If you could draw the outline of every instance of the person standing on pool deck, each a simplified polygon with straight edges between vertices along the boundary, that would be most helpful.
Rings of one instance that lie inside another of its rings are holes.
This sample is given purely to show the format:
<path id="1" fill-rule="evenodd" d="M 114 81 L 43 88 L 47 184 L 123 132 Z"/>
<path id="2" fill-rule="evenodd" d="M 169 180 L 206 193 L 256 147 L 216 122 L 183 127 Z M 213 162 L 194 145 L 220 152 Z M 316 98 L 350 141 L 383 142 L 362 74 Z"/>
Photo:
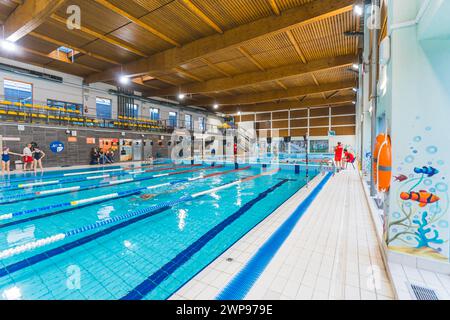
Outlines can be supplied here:
<path id="1" fill-rule="evenodd" d="M 38 164 L 42 173 L 43 171 L 42 159 L 45 157 L 45 154 L 37 145 L 34 149 L 33 153 L 32 151 L 34 162 L 34 169 L 35 173 L 37 170 Z"/>
<path id="2" fill-rule="evenodd" d="M 343 147 L 341 143 L 342 142 L 338 142 L 338 144 L 335 148 L 334 150 L 335 156 L 335 163 L 338 171 L 341 169 L 343 169 L 342 159 L 343 155 Z"/>
<path id="3" fill-rule="evenodd" d="M 4 147 L 3 149 L 2 156 L 2 160 L 1 158 L 2 164 L 2 175 L 6 173 L 10 174 L 10 154 L 20 156 L 22 156 L 22 154 L 18 154 L 16 153 L 10 152 L 8 147 Z"/>
<path id="4" fill-rule="evenodd" d="M 28 164 L 30 164 L 30 170 L 34 169 L 33 168 L 33 154 L 31 149 L 32 147 L 33 146 L 29 143 L 23 150 L 23 164 L 24 162 L 23 169 L 25 171 L 27 171 Z"/>

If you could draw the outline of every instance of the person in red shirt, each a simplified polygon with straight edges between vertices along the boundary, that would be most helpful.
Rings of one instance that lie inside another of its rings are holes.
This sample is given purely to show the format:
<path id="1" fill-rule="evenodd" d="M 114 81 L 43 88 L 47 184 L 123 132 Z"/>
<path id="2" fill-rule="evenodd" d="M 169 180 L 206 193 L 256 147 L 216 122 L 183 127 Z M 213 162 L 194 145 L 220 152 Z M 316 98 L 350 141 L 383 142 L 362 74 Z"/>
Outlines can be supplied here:
<path id="1" fill-rule="evenodd" d="M 334 150 L 335 156 L 335 163 L 338 170 L 341 169 L 343 169 L 342 156 L 343 158 L 343 147 L 341 143 L 342 142 L 338 142 L 338 144 L 335 148 Z"/>
<path id="2" fill-rule="evenodd" d="M 346 168 L 348 164 L 348 163 L 352 164 L 353 168 L 355 168 L 353 162 L 354 164 L 355 158 L 355 156 L 350 152 L 346 149 L 344 149 L 344 155 L 346 163 Z"/>

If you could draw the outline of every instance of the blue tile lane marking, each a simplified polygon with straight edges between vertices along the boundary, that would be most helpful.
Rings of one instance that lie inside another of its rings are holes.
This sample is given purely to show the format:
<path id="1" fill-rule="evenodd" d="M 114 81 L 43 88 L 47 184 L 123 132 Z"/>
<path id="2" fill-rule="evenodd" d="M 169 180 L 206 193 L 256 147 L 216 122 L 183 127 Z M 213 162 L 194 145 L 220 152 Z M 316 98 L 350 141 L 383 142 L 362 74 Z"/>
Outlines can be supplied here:
<path id="1" fill-rule="evenodd" d="M 78 228 L 64 233 L 66 238 L 80 234 L 84 232 L 93 230 L 112 223 L 127 220 L 120 223 L 93 234 L 44 252 L 5 267 L 0 269 L 0 278 L 12 272 L 20 270 L 37 263 L 84 244 L 108 234 L 114 231 L 135 223 L 164 211 L 180 203 L 195 200 L 192 196 L 188 195 L 175 200 L 169 201 L 122 215 Z M 232 185 L 232 183 L 228 183 L 224 185 Z"/>
<path id="2" fill-rule="evenodd" d="M 218 300 L 243 300 L 247 294 L 258 279 L 294 228 L 297 223 L 326 184 L 332 175 L 332 173 L 328 173 L 316 187 L 304 200 L 282 225 L 277 230 L 261 247 L 242 269 L 228 284 L 216 298 Z"/>
<path id="3" fill-rule="evenodd" d="M 259 194 L 258 196 L 245 204 L 240 209 L 218 224 L 193 243 L 188 247 L 182 251 L 174 258 L 163 266 L 157 271 L 151 275 L 127 294 L 120 300 L 139 300 L 143 298 L 157 287 L 195 254 L 205 246 L 216 236 L 228 226 L 244 214 L 258 202 L 267 197 L 267 195 L 279 188 L 289 180 L 286 179 L 281 181 L 272 187 Z"/>
<path id="4" fill-rule="evenodd" d="M 113 218 L 94 224 L 70 231 L 65 234 L 68 236 L 73 236 L 86 231 L 94 229 L 94 225 L 105 225 L 108 223 L 118 221 L 135 216 L 134 218 L 122 222 L 105 229 L 79 239 L 30 257 L 2 268 L 0 268 L 0 278 L 12 273 L 23 269 L 75 248 L 112 233 L 113 232 L 150 217 L 163 212 L 175 205 L 182 202 L 192 200 L 192 198 L 188 196 L 189 197 L 183 197 L 177 200 L 167 202 L 144 209 L 138 210 L 131 213 Z"/>

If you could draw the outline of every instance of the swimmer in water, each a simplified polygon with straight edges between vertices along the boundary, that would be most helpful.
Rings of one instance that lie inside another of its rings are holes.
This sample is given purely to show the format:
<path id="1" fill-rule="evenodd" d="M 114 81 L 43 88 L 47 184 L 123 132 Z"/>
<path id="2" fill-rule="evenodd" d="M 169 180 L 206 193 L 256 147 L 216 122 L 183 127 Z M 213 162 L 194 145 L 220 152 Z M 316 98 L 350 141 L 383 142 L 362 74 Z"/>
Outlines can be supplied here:
<path id="1" fill-rule="evenodd" d="M 135 198 L 131 198 L 131 201 L 136 201 L 140 200 L 147 201 L 159 195 L 165 194 L 169 194 L 177 192 L 182 190 L 185 189 L 185 185 L 181 187 L 177 188 L 164 192 L 157 194 L 159 193 L 146 193 L 139 195 L 139 198 L 133 197 Z"/>

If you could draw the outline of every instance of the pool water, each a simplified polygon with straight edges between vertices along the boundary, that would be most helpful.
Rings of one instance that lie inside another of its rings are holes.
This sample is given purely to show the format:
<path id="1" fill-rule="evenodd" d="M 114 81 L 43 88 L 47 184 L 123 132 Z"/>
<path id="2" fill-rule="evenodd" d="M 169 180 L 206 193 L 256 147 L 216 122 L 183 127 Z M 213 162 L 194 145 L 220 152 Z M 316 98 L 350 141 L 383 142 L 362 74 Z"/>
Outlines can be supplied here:
<path id="1" fill-rule="evenodd" d="M 235 171 L 233 166 L 228 165 L 213 167 L 205 164 L 197 167 L 181 166 L 171 170 L 164 166 L 147 167 L 155 171 L 124 176 L 112 176 L 101 179 L 36 187 L 22 190 L 8 190 L 6 186 L 0 186 L 0 199 L 17 200 L 0 206 L 0 215 L 20 212 L 24 214 L 0 221 L 0 299 L 166 299 L 305 185 L 305 171 L 295 175 L 293 166 L 281 167 L 278 172 L 272 167 L 253 166 Z M 80 191 L 41 197 L 36 192 L 74 186 L 88 187 L 130 177 L 141 180 Z M 113 193 L 123 193 L 121 197 L 90 202 L 80 207 L 74 206 L 56 207 L 61 204 Z M 75 234 L 33 247 L 28 244 L 75 229 Z M 193 197 L 197 193 L 232 183 L 248 177 L 254 178 L 211 192 Z M 133 193 L 129 191 L 161 184 L 167 184 L 158 188 Z M 27 249 L 13 254 L 1 254 L 20 246 Z M 310 170 L 310 179 L 318 173 L 315 169 Z M 36 208 L 44 208 L 34 212 L 26 212 Z M 190 178 L 199 178 L 194 181 L 186 181 Z M 98 175 L 98 171 L 93 171 L 91 175 Z M 95 228 L 86 227 L 97 223 Z"/>

